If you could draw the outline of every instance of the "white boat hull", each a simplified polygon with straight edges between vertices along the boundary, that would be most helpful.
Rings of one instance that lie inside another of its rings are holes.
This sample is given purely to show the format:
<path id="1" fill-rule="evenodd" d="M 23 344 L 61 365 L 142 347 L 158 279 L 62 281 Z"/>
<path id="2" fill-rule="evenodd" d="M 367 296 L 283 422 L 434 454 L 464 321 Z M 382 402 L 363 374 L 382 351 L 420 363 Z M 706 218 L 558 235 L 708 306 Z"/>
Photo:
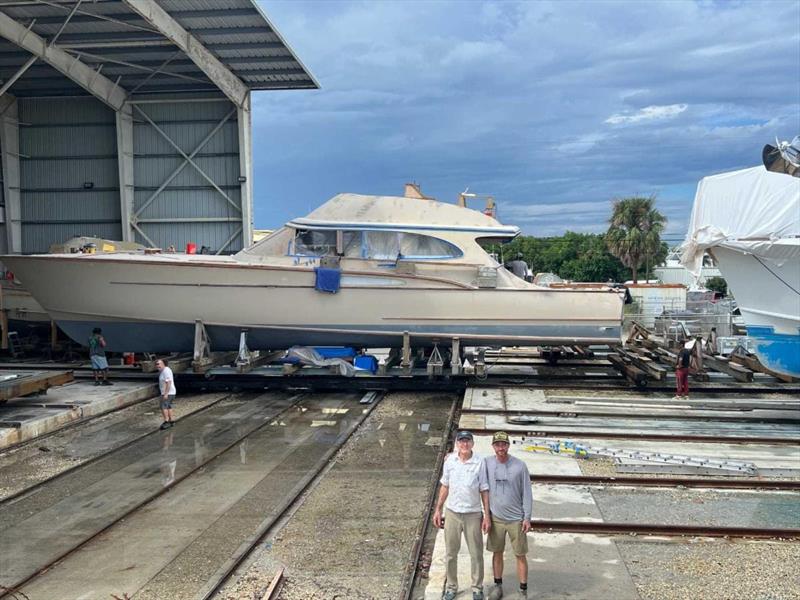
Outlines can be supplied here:
<path id="1" fill-rule="evenodd" d="M 192 351 L 196 321 L 201 321 L 209 332 L 214 350 L 237 350 L 241 329 L 248 329 L 248 346 L 253 349 L 277 349 L 297 345 L 399 346 L 404 332 L 410 332 L 413 345 L 428 345 L 458 337 L 464 345 L 540 344 L 541 345 L 620 343 L 622 297 L 606 290 L 557 290 L 535 287 L 499 289 L 482 289 L 449 280 L 388 272 L 384 274 L 343 270 L 341 288 L 334 294 L 316 291 L 313 266 L 272 266 L 244 263 L 230 259 L 164 260 L 49 255 L 45 256 L 7 256 L 3 259 L 69 336 L 85 345 L 94 327 L 102 327 L 110 351 L 157 352 Z"/>
<path id="2" fill-rule="evenodd" d="M 774 246 L 775 258 L 761 252 L 761 256 L 731 247 L 719 246 L 711 250 L 736 300 L 747 326 L 748 335 L 752 340 L 756 353 L 763 364 L 773 370 L 800 378 L 800 247 L 795 240 L 788 240 Z"/>

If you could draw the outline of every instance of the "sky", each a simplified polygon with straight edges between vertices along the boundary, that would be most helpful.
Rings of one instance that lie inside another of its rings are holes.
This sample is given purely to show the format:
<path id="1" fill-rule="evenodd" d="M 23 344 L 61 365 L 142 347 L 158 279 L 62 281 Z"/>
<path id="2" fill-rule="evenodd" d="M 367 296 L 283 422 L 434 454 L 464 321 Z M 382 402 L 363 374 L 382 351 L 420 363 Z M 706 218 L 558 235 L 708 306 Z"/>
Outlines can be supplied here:
<path id="1" fill-rule="evenodd" d="M 258 0 L 263 11 L 321 85 L 321 90 L 253 92 L 254 214 L 256 228 L 273 228 L 308 212 L 339 192 L 402 196 L 404 182 L 420 183 L 423 193 L 450 203 L 464 190 L 495 197 L 501 222 L 519 226 L 524 234 L 542 236 L 605 231 L 614 198 L 656 195 L 656 206 L 668 219 L 666 236 L 683 238 L 698 181 L 706 175 L 759 165 L 764 144 L 800 135 L 800 1 L 712 1 L 575 2 Z"/>

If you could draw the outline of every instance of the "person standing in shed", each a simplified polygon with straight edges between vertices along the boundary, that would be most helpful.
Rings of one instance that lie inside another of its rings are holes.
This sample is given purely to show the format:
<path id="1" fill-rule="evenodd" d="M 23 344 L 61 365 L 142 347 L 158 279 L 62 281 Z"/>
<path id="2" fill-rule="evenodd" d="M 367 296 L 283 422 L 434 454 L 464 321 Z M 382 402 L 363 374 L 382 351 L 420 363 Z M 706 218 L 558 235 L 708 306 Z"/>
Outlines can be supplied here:
<path id="1" fill-rule="evenodd" d="M 160 406 L 164 420 L 160 428 L 162 430 L 173 427 L 173 403 L 177 392 L 174 381 L 174 376 L 172 370 L 168 367 L 168 363 L 166 359 L 157 359 L 156 366 L 159 371 Z"/>

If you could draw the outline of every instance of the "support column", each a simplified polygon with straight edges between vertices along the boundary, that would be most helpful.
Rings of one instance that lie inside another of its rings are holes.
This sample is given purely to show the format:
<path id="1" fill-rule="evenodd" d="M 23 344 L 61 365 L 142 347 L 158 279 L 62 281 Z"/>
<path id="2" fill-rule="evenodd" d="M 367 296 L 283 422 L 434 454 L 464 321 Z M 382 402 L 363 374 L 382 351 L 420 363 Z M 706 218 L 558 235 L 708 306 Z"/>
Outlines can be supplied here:
<path id="1" fill-rule="evenodd" d="M 253 244 L 253 199 L 252 195 L 253 189 L 252 148 L 251 125 L 251 98 L 249 90 L 241 107 L 237 107 L 237 115 L 239 146 L 240 178 L 240 193 L 243 247 L 247 248 Z"/>
<path id="2" fill-rule="evenodd" d="M 133 141 L 133 118 L 131 105 L 126 103 L 120 110 L 116 111 L 117 154 L 118 162 L 122 241 L 135 242 L 134 221 L 134 164 Z"/>
<path id="3" fill-rule="evenodd" d="M 4 216 L 6 252 L 11 253 L 21 253 L 22 249 L 21 230 L 20 175 L 19 150 L 18 104 L 16 97 L 6 93 L 0 99 L 0 146 L 2 165 L 3 196 L 5 204 Z"/>

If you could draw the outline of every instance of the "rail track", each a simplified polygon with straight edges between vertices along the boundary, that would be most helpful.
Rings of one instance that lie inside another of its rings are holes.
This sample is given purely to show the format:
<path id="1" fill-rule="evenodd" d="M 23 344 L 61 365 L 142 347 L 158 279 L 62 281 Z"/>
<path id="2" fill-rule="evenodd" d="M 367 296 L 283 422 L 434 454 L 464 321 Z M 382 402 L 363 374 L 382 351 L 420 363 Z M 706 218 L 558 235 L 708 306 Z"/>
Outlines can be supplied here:
<path id="1" fill-rule="evenodd" d="M 285 414 L 303 402 L 311 394 L 299 392 L 287 400 L 288 404 L 243 436 L 220 448 L 204 461 L 197 463 L 194 467 L 177 477 L 172 482 L 129 509 L 119 514 L 110 522 L 64 552 L 59 553 L 45 564 L 37 566 L 36 571 L 6 587 L 0 586 L 0 598 L 25 598 L 24 592 L 37 578 L 97 539 L 116 525 L 130 518 L 186 479 L 203 471 L 227 453 L 235 451 L 238 455 L 237 447 L 269 425 L 273 424 Z M 221 589 L 242 562 L 259 544 L 282 515 L 313 483 L 329 462 L 332 457 L 358 429 L 381 399 L 376 396 L 370 405 L 353 420 L 350 431 L 329 448 L 317 462 L 313 470 L 303 474 L 301 484 L 292 489 L 292 494 L 266 519 L 248 537 L 248 542 L 239 546 L 233 554 L 204 586 L 198 597 L 211 598 Z M 282 584 L 283 572 L 276 576 L 266 593 L 276 594 Z M 136 441 L 141 441 L 142 437 L 115 449 L 111 452 L 123 450 Z M 29 489 L 14 497 L 17 498 L 32 491 Z M 93 462 L 103 457 L 95 457 Z M 86 466 L 85 462 L 77 468 Z M 215 403 L 222 402 L 223 397 Z M 267 599 L 274 595 L 266 595 Z"/>
<path id="2" fill-rule="evenodd" d="M 169 491 L 182 481 L 206 467 L 213 461 L 226 452 L 240 444 L 243 438 L 238 438 L 209 457 L 208 460 L 200 463 L 162 488 L 118 515 L 114 519 L 85 539 L 76 544 L 66 551 L 60 553 L 45 564 L 37 567 L 36 571 L 10 585 L 0 587 L 0 599 L 17 593 L 40 575 L 67 558 L 116 525 Z M 247 435 L 251 435 L 269 424 L 271 420 L 277 418 L 297 404 L 306 395 L 301 393 L 292 397 L 288 406 L 276 412 L 272 419 L 266 421 Z M 0 506 L 9 504 L 13 499 L 7 499 Z M 48 482 L 44 482 L 36 487 L 40 488 Z M 115 450 L 116 452 L 122 450 L 129 445 Z M 84 463 L 77 468 L 85 467 Z M 148 436 L 142 436 L 138 441 Z M 111 453 L 107 453 L 103 456 L 107 456 Z M 22 495 L 18 495 L 14 498 L 18 498 Z"/>
<path id="3" fill-rule="evenodd" d="M 692 442 L 739 444 L 800 445 L 800 437 L 741 436 L 702 435 L 694 434 L 671 434 L 601 431 L 592 431 L 565 429 L 543 431 L 531 429 L 470 428 L 473 433 L 483 435 L 491 435 L 498 431 L 505 431 L 510 434 L 531 437 L 559 437 L 582 438 L 617 439 L 652 441 Z"/>
<path id="4" fill-rule="evenodd" d="M 139 442 L 148 437 L 159 434 L 159 430 L 154 429 L 101 453 L 38 482 L 4 498 L 0 498 L 0 507 L 35 491 L 43 486 L 89 465 L 105 458 L 114 453 L 125 449 Z M 71 422 L 57 430 L 52 431 L 32 439 L 2 449 L 3 454 L 10 450 L 29 444 L 39 444 L 42 440 L 71 429 L 81 425 L 85 425 L 100 417 L 104 417 L 114 412 L 135 406 L 142 402 L 146 402 L 153 399 L 146 399 L 139 402 L 77 421 Z M 223 396 L 216 400 L 178 419 L 176 424 L 188 417 L 195 416 L 202 413 L 235 396 L 236 395 L 232 393 Z"/>
<path id="5" fill-rule="evenodd" d="M 533 519 L 531 523 L 531 530 L 550 533 L 575 533 L 605 535 L 625 535 L 648 536 L 677 537 L 708 537 L 793 540 L 800 539 L 800 528 L 760 528 L 709 526 L 624 523 L 579 521 L 545 520 Z"/>
<path id="6" fill-rule="evenodd" d="M 404 600 L 410 600 L 417 585 L 417 581 L 421 556 L 431 524 L 431 517 L 439 486 L 439 476 L 445 458 L 449 450 L 449 444 L 443 443 L 437 458 L 429 491 L 424 515 L 419 525 L 407 567 L 404 574 L 400 598 Z M 452 440 L 454 432 L 457 426 L 463 400 L 455 399 L 451 406 L 446 427 L 445 440 Z"/>
<path id="7" fill-rule="evenodd" d="M 531 481 L 536 484 L 604 486 L 645 487 L 694 488 L 756 490 L 775 490 L 800 491 L 800 480 L 755 479 L 751 478 L 736 478 L 668 477 L 593 476 L 587 475 L 538 475 L 531 475 Z"/>

